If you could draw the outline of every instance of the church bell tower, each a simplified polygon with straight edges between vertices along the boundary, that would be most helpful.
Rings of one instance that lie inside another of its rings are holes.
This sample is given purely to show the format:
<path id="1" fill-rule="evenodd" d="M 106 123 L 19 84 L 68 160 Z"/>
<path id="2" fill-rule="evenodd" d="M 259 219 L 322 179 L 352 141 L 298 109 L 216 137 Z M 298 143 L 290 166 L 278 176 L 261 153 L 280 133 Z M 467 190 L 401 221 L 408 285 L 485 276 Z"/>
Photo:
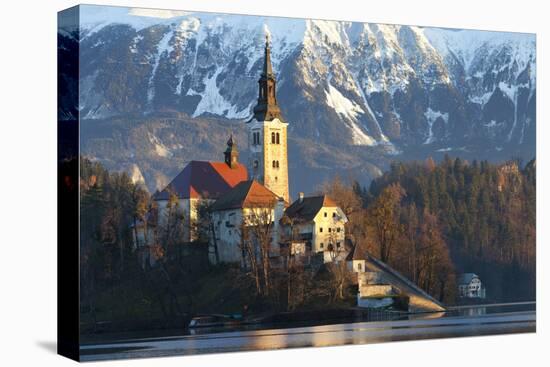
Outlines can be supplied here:
<path id="1" fill-rule="evenodd" d="M 252 178 L 258 181 L 281 198 L 290 203 L 288 177 L 287 140 L 287 129 L 288 123 L 282 118 L 276 95 L 276 79 L 272 69 L 269 40 L 267 36 L 264 52 L 264 60 L 263 69 L 259 81 L 259 93 L 257 104 L 254 108 L 254 116 L 248 123 L 248 138 L 250 155 L 249 168 L 249 173 Z"/>

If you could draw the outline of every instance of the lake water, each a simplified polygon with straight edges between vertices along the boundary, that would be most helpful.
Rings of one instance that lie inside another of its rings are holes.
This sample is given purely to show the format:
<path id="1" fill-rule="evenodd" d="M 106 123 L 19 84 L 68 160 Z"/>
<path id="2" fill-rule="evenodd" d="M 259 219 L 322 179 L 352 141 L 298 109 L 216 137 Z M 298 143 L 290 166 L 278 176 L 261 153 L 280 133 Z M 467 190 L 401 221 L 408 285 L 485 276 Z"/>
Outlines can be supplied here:
<path id="1" fill-rule="evenodd" d="M 316 347 L 355 344 L 364 344 L 408 340 L 502 334 L 534 332 L 536 328 L 536 307 L 534 303 L 521 303 L 481 306 L 474 306 L 455 308 L 447 312 L 409 315 L 401 319 L 389 321 L 355 322 L 326 325 L 320 325 L 293 327 L 284 326 L 250 329 L 230 330 L 224 329 L 210 330 L 210 333 L 155 336 L 126 338 L 119 336 L 115 340 L 81 345 L 82 360 L 86 361 L 110 359 L 134 358 L 242 351 L 305 347 Z"/>

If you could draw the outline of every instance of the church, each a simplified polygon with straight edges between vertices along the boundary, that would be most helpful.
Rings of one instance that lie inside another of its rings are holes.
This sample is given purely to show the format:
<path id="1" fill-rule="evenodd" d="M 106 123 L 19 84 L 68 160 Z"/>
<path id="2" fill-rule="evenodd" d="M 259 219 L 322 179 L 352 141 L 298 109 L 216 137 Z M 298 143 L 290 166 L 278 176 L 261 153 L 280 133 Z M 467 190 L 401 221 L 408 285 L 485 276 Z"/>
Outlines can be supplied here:
<path id="1" fill-rule="evenodd" d="M 291 203 L 289 187 L 287 133 L 288 123 L 282 117 L 276 94 L 276 78 L 272 68 L 269 40 L 266 36 L 262 71 L 258 83 L 258 99 L 251 119 L 246 122 L 248 137 L 249 158 L 246 166 L 240 163 L 237 143 L 231 135 L 228 140 L 223 162 L 201 161 L 192 161 L 161 191 L 156 193 L 153 198 L 157 205 L 160 225 L 170 199 L 176 195 L 184 223 L 184 242 L 191 242 L 198 239 L 194 223 L 198 220 L 197 208 L 202 201 L 210 204 L 212 230 L 209 236 L 209 258 L 212 263 L 243 263 L 245 237 L 249 238 L 245 231 L 265 224 L 269 226 L 269 247 L 269 256 L 275 258 L 280 255 L 281 246 L 291 250 L 293 255 L 324 254 L 325 262 L 331 257 L 324 253 L 334 251 L 344 243 L 346 217 L 333 201 L 325 195 L 307 198 L 302 193 L 296 203 Z M 290 227 L 291 222 L 296 224 L 300 232 L 298 236 L 294 236 Z M 253 236 L 256 240 L 261 236 L 257 234 Z"/>

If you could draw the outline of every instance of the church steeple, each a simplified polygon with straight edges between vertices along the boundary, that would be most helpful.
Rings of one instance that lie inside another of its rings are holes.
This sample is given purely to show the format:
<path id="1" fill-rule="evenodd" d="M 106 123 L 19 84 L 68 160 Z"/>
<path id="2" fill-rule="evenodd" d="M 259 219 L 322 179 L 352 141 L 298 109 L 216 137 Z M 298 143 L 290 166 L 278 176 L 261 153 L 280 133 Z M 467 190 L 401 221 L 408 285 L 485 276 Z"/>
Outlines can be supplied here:
<path id="1" fill-rule="evenodd" d="M 266 35 L 266 40 L 264 54 L 265 52 L 264 59 L 264 63 L 262 76 L 269 76 L 273 78 L 274 80 L 274 75 L 272 71 L 272 67 L 270 53 L 269 37 L 270 36 Z"/>
<path id="2" fill-rule="evenodd" d="M 266 34 L 266 39 L 264 57 L 264 63 L 262 72 L 259 81 L 259 95 L 257 104 L 254 109 L 254 117 L 259 121 L 270 121 L 276 118 L 282 121 L 282 119 L 279 106 L 277 105 L 276 92 L 276 80 L 272 69 L 269 40 L 269 38 Z"/>
<path id="3" fill-rule="evenodd" d="M 237 168 L 238 164 L 238 155 L 239 155 L 236 144 L 233 139 L 233 138 L 232 134 L 227 142 L 227 148 L 225 152 L 224 153 L 225 162 L 229 167 L 233 169 Z"/>
<path id="4" fill-rule="evenodd" d="M 290 203 L 288 179 L 288 164 L 287 133 L 288 123 L 282 119 L 281 112 L 277 102 L 276 91 L 276 79 L 272 69 L 269 37 L 266 37 L 263 66 L 259 80 L 259 94 L 257 104 L 254 109 L 254 117 L 247 122 L 249 154 L 248 170 L 250 178 L 256 180 L 277 195 Z"/>

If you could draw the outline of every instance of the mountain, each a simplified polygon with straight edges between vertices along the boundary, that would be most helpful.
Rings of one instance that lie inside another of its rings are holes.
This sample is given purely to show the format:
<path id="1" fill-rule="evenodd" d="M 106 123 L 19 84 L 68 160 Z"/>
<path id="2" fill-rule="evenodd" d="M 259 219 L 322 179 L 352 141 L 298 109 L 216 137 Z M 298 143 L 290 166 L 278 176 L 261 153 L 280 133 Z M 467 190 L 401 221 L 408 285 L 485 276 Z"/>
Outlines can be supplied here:
<path id="1" fill-rule="evenodd" d="M 59 32 L 59 44 L 70 51 L 80 41 L 80 104 L 60 109 L 60 118 L 72 118 L 76 108 L 85 127 L 81 136 L 87 154 L 107 162 L 114 168 L 137 167 L 150 188 L 157 188 L 159 175 L 170 176 L 197 155 L 217 160 L 224 147 L 222 141 L 216 142 L 215 150 L 206 152 L 198 145 L 192 153 L 178 147 L 186 139 L 183 135 L 217 127 L 219 133 L 239 132 L 245 142 L 243 121 L 250 117 L 255 102 L 266 34 L 270 36 L 274 68 L 278 81 L 278 98 L 284 118 L 289 122 L 289 138 L 299 146 L 290 145 L 290 169 L 296 171 L 296 186 L 313 185 L 308 180 L 311 174 L 329 177 L 332 169 L 343 175 L 352 173 L 364 181 L 374 177 L 393 159 L 421 158 L 446 152 L 471 158 L 505 159 L 511 156 L 533 157 L 535 153 L 536 48 L 534 35 L 527 34 L 253 16 L 161 11 L 155 10 L 83 6 L 81 12 L 81 26 L 79 38 L 67 30 Z M 118 156 L 96 141 L 98 134 L 120 144 Z M 162 172 L 151 162 L 164 161 Z M 141 161 L 132 161 L 137 151 L 141 152 Z"/>

